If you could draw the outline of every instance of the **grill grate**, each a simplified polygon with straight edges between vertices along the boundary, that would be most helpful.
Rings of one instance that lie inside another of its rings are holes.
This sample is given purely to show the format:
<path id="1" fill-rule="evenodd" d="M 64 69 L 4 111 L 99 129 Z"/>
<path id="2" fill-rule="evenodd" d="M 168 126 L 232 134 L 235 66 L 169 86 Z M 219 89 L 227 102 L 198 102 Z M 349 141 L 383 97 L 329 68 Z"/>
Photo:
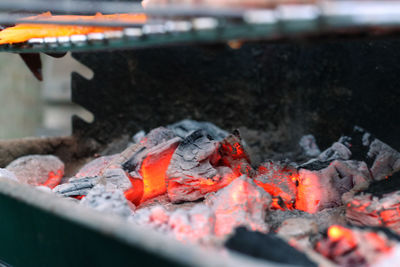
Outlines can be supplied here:
<path id="1" fill-rule="evenodd" d="M 267 9 L 246 9 L 239 11 L 235 9 L 205 9 L 168 7 L 163 9 L 135 9 L 134 13 L 145 12 L 153 17 L 144 25 L 107 21 L 73 22 L 74 25 L 117 26 L 124 28 L 122 30 L 84 35 L 76 35 L 65 37 L 32 38 L 27 42 L 9 45 L 0 45 L 0 52 L 11 52 L 26 53 L 41 52 L 92 51 L 116 49 L 129 49 L 180 44 L 222 42 L 233 40 L 271 40 L 291 38 L 302 38 L 331 35 L 335 36 L 339 33 L 348 35 L 374 33 L 380 28 L 379 34 L 397 33 L 400 28 L 400 1 L 366 1 L 327 1 L 314 4 L 283 4 Z M 62 24 L 71 24 L 71 21 L 59 21 L 50 23 Z M 8 16 L 0 16 L 0 22 L 6 23 Z M 36 19 L 28 22 L 33 23 L 49 23 Z M 8 18 L 15 23 L 15 15 Z"/>

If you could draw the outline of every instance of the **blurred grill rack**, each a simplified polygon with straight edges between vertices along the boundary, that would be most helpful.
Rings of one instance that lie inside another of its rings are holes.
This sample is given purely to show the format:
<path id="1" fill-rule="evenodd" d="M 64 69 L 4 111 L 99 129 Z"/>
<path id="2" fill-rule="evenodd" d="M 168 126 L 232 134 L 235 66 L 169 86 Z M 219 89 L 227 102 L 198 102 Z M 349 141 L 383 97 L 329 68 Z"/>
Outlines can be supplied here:
<path id="1" fill-rule="evenodd" d="M 141 25 L 115 21 L 77 21 L 72 23 L 68 21 L 50 22 L 54 24 L 65 24 L 122 27 L 123 30 L 112 31 L 85 35 L 76 35 L 61 37 L 32 38 L 27 42 L 9 45 L 0 45 L 0 52 L 8 52 L 27 53 L 40 52 L 91 51 L 139 48 L 179 44 L 223 42 L 233 40 L 273 40 L 285 38 L 305 38 L 325 35 L 372 33 L 386 34 L 396 32 L 400 29 L 400 1 L 322 1 L 318 2 L 306 2 L 294 4 L 279 2 L 268 8 L 252 9 L 213 8 L 190 6 L 167 6 L 160 8 L 152 8 L 144 9 L 136 4 L 117 3 L 97 4 L 91 2 L 90 6 L 84 5 L 71 9 L 71 5 L 49 5 L 50 11 L 69 13 L 79 11 L 89 13 L 94 11 L 94 6 L 99 11 L 105 13 L 124 11 L 119 13 L 146 13 L 151 17 L 145 24 Z M 7 13 L 0 14 L 0 23 L 9 25 L 17 22 L 20 17 Z M 25 7 L 25 11 L 38 11 L 44 8 L 39 3 L 36 7 L 32 4 Z M 11 10 L 12 4 L 0 4 L 0 10 Z M 50 23 L 37 19 L 23 21 L 31 23 Z M 18 5 L 14 9 L 21 9 L 24 5 Z"/>

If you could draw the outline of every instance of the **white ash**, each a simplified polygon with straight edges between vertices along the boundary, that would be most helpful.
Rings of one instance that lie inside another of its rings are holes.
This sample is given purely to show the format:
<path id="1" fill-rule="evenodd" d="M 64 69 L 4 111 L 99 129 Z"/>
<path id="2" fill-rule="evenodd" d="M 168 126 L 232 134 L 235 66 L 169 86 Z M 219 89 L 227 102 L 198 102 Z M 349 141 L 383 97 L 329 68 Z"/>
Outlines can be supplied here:
<path id="1" fill-rule="evenodd" d="M 50 173 L 64 175 L 64 164 L 58 157 L 51 155 L 27 155 L 19 158 L 11 162 L 6 168 L 10 172 L 14 173 L 20 183 L 33 185 L 35 186 L 40 185 L 44 183 L 48 180 Z"/>
<path id="2" fill-rule="evenodd" d="M 182 138 L 185 138 L 191 134 L 195 131 L 199 130 L 203 130 L 213 139 L 218 141 L 222 140 L 226 137 L 227 137 L 229 133 L 224 130 L 221 129 L 215 125 L 209 122 L 200 122 L 192 120 L 186 119 L 179 122 L 166 126 L 170 129 L 173 130 L 176 135 Z"/>
<path id="3" fill-rule="evenodd" d="M 6 169 L 2 168 L 0 168 L 0 178 L 4 178 L 15 181 L 19 182 L 18 181 L 18 180 L 14 173 Z"/>
<path id="4" fill-rule="evenodd" d="M 100 185 L 96 185 L 93 189 L 89 191 L 88 195 L 80 201 L 80 204 L 106 213 L 118 215 L 124 217 L 128 217 L 133 213 L 131 204 L 130 206 L 121 190 L 116 190 L 111 192 L 106 190 L 104 186 Z"/>
<path id="5" fill-rule="evenodd" d="M 246 176 L 242 176 L 232 181 L 229 185 L 215 193 L 210 193 L 207 197 L 205 203 L 210 206 L 215 215 L 215 233 L 218 237 L 232 233 L 237 226 L 245 226 L 254 231 L 268 232 L 269 228 L 265 221 L 268 208 L 272 201 L 271 196 L 261 188 L 256 185 L 251 179 Z"/>
<path id="6" fill-rule="evenodd" d="M 138 132 L 133 136 L 132 137 L 132 142 L 136 144 L 140 142 L 146 135 L 146 132 L 143 130 L 142 130 Z"/>
<path id="7" fill-rule="evenodd" d="M 35 186 L 37 187 L 34 187 L 40 191 L 48 193 L 52 193 L 53 192 L 52 189 L 46 186 Z"/>
<path id="8" fill-rule="evenodd" d="M 79 178 L 91 177 L 100 176 L 102 171 L 107 165 L 111 163 L 111 161 L 115 159 L 118 155 L 119 154 L 116 154 L 112 155 L 99 157 L 91 161 L 86 164 L 76 173 L 74 177 Z"/>
<path id="9" fill-rule="evenodd" d="M 194 241 L 209 242 L 214 232 L 214 225 L 215 217 L 210 208 L 203 204 L 199 204 L 187 211 L 179 209 L 172 213 L 169 220 L 169 225 L 176 239 L 184 241 L 186 240 L 190 241 Z"/>
<path id="10" fill-rule="evenodd" d="M 318 160 L 323 161 L 330 161 L 338 159 L 343 160 L 349 160 L 352 154 L 349 148 L 339 141 L 332 144 L 332 146 L 324 151 L 318 156 Z"/>
<path id="11" fill-rule="evenodd" d="M 301 218 L 291 218 L 282 222 L 282 223 L 277 231 L 277 234 L 282 237 L 288 240 L 291 238 L 302 238 L 313 234 L 317 234 L 318 232 L 318 226 L 315 221 L 311 219 Z"/>
<path id="12" fill-rule="evenodd" d="M 132 184 L 125 171 L 119 168 L 115 168 L 111 169 L 106 169 L 103 173 L 102 179 L 101 181 L 105 187 L 107 191 L 109 191 L 120 190 L 125 191 L 131 188 Z"/>
<path id="13" fill-rule="evenodd" d="M 371 170 L 374 180 L 382 180 L 396 172 L 400 170 L 400 153 L 392 148 L 386 144 L 377 139 L 375 139 L 369 146 L 368 157 L 375 158 L 374 162 L 371 168 Z"/>
<path id="14" fill-rule="evenodd" d="M 316 142 L 316 140 L 314 136 L 310 134 L 308 135 L 306 135 L 302 136 L 299 142 L 300 147 L 302 148 L 303 152 L 306 156 L 313 157 L 317 157 L 321 152 Z"/>
<path id="15" fill-rule="evenodd" d="M 265 218 L 271 201 L 270 195 L 260 188 L 256 186 L 252 180 L 245 176 L 236 179 L 229 185 L 216 193 L 210 193 L 207 197 L 204 203 L 168 210 L 161 205 L 157 205 L 150 207 L 145 207 L 136 211 L 134 215 L 130 217 L 130 221 L 138 224 L 151 226 L 155 229 L 165 233 L 170 234 L 179 240 L 188 241 L 195 241 L 205 243 L 213 242 L 217 239 L 224 238 L 231 233 L 239 226 L 245 226 L 253 230 L 267 232 L 269 228 L 265 222 Z"/>
<path id="16" fill-rule="evenodd" d="M 158 145 L 176 137 L 178 136 L 171 130 L 164 127 L 159 127 L 152 130 L 143 138 L 141 140 L 146 147 L 149 148 L 154 147 Z"/>

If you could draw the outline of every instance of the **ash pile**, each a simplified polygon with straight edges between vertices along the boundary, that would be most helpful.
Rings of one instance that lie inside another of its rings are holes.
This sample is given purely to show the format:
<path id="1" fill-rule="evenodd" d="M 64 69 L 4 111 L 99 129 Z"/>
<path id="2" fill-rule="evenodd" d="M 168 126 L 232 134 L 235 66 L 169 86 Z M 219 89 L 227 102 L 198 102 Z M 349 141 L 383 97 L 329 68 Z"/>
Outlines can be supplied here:
<path id="1" fill-rule="evenodd" d="M 283 161 L 268 160 L 256 165 L 252 163 L 253 154 L 237 129 L 230 133 L 210 123 L 185 120 L 175 124 L 157 128 L 147 133 L 142 131 L 134 135 L 125 149 L 115 154 L 99 156 L 88 162 L 72 177 L 64 177 L 64 164 L 53 155 L 30 155 L 15 160 L 4 169 L 0 169 L 0 177 L 27 184 L 60 197 L 71 198 L 79 204 L 99 211 L 108 215 L 120 216 L 134 224 L 145 226 L 184 242 L 193 242 L 227 251 L 231 250 L 279 263 L 308 266 L 395 266 L 400 259 L 400 153 L 360 127 L 355 127 L 351 135 L 341 137 L 328 148 L 321 152 L 314 137 L 310 135 L 303 136 L 299 142 L 297 156 Z"/>

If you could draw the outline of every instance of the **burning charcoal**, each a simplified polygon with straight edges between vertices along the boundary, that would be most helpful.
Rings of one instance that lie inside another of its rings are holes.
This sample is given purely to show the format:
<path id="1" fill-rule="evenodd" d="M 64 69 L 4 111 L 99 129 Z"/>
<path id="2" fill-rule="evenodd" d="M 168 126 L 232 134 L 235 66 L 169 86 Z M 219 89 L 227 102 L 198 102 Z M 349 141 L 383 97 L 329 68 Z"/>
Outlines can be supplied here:
<path id="1" fill-rule="evenodd" d="M 91 177 L 100 176 L 100 175 L 104 168 L 105 168 L 119 155 L 111 155 L 109 156 L 103 156 L 95 159 L 84 165 L 78 172 L 74 177 L 78 178 Z"/>
<path id="2" fill-rule="evenodd" d="M 237 226 L 245 226 L 250 229 L 263 232 L 267 232 L 269 228 L 265 222 L 265 218 L 268 208 L 271 203 L 271 196 L 261 188 L 256 185 L 252 180 L 245 176 L 243 176 L 231 182 L 231 184 L 217 192 L 207 196 L 206 203 L 215 214 L 215 234 L 218 236 L 223 236 L 231 233 Z"/>
<path id="3" fill-rule="evenodd" d="M 166 184 L 166 173 L 172 157 L 174 153 L 181 141 L 180 137 L 175 137 L 150 148 L 149 149 L 145 148 L 134 154 L 128 161 L 123 164 L 123 168 L 127 171 L 129 171 L 131 176 L 135 178 L 137 177 L 143 180 L 143 195 L 140 201 L 142 202 L 162 194 L 166 193 L 167 189 Z"/>
<path id="4" fill-rule="evenodd" d="M 316 143 L 316 140 L 314 136 L 310 134 L 311 135 L 308 135 L 302 136 L 299 142 L 299 144 L 302 149 L 304 154 L 309 157 L 317 157 L 321 152 Z"/>
<path id="5" fill-rule="evenodd" d="M 225 139 L 221 141 L 220 149 L 219 152 L 221 156 L 221 160 L 220 161 L 223 166 L 226 166 L 232 169 L 234 174 L 238 177 L 244 174 L 250 176 L 248 177 L 252 177 L 256 174 L 250 164 L 250 158 L 243 144 L 242 139 L 238 130 L 234 130 L 232 134 L 228 135 Z"/>
<path id="6" fill-rule="evenodd" d="M 346 205 L 346 218 L 351 224 L 361 226 L 382 226 L 387 227 L 400 235 L 400 190 L 384 195 L 380 198 L 369 193 L 354 196 Z"/>
<path id="7" fill-rule="evenodd" d="M 122 191 L 120 190 L 116 190 L 111 192 L 107 191 L 105 187 L 101 185 L 98 185 L 91 189 L 86 197 L 81 200 L 80 204 L 86 206 L 93 208 L 99 211 L 118 215 L 124 217 L 129 217 L 132 213 L 132 206 L 129 205 Z"/>
<path id="8" fill-rule="evenodd" d="M 327 238 L 323 239 L 317 243 L 315 248 L 317 252 L 330 259 L 341 266 L 370 266 L 376 263 L 388 255 L 390 255 L 396 243 L 388 238 L 383 232 L 368 230 L 364 230 L 352 228 L 348 228 L 337 225 L 332 225 L 327 232 Z"/>
<path id="9" fill-rule="evenodd" d="M 261 165 L 258 170 L 258 175 L 254 179 L 255 183 L 262 188 L 272 196 L 272 208 L 277 209 L 292 209 L 296 199 L 297 191 L 296 183 L 297 181 L 297 171 L 294 167 L 284 163 L 278 162 L 274 162 L 270 161 Z"/>
<path id="10" fill-rule="evenodd" d="M 183 140 L 174 153 L 167 171 L 167 192 L 171 201 L 175 203 L 185 201 L 194 201 L 203 197 L 208 193 L 216 191 L 230 183 L 234 178 L 238 177 L 243 173 L 247 173 L 250 166 L 246 158 L 246 154 L 237 137 L 229 136 L 220 144 L 216 141 L 211 140 L 203 130 L 197 130 Z M 238 141 L 233 144 L 232 140 Z"/>
<path id="11" fill-rule="evenodd" d="M 0 168 L 0 178 L 4 178 L 15 181 L 19 182 L 18 181 L 18 180 L 14 173 L 13 173 L 6 169 Z"/>
<path id="12" fill-rule="evenodd" d="M 182 138 L 185 138 L 191 134 L 195 131 L 200 130 L 204 130 L 211 138 L 215 140 L 220 141 L 227 137 L 229 133 L 219 128 L 215 125 L 211 123 L 207 122 L 200 122 L 186 119 L 171 125 L 167 126 L 170 129 L 178 136 Z"/>
<path id="13" fill-rule="evenodd" d="M 299 169 L 296 208 L 307 212 L 314 213 L 325 208 L 334 207 L 342 205 L 342 201 L 341 198 L 343 194 L 351 190 L 360 190 L 366 188 L 369 183 L 372 179 L 368 169 L 364 162 L 350 161 L 341 161 L 335 160 L 327 167 L 321 170 L 315 171 L 304 169 Z"/>
<path id="14" fill-rule="evenodd" d="M 28 184 L 36 186 L 40 185 L 44 185 L 48 186 L 52 188 L 59 184 L 63 176 L 64 172 L 64 163 L 58 158 L 54 156 L 50 155 L 30 155 L 28 156 L 24 156 L 17 159 L 10 163 L 6 168 L 10 172 L 14 173 L 20 183 Z"/>
<path id="15" fill-rule="evenodd" d="M 284 241 L 274 234 L 262 234 L 264 233 L 250 231 L 240 226 L 236 231 L 234 235 L 225 243 L 226 247 L 232 250 L 255 257 L 282 264 L 288 264 L 296 266 L 317 266 L 317 264 L 310 260 L 307 256 Z"/>

